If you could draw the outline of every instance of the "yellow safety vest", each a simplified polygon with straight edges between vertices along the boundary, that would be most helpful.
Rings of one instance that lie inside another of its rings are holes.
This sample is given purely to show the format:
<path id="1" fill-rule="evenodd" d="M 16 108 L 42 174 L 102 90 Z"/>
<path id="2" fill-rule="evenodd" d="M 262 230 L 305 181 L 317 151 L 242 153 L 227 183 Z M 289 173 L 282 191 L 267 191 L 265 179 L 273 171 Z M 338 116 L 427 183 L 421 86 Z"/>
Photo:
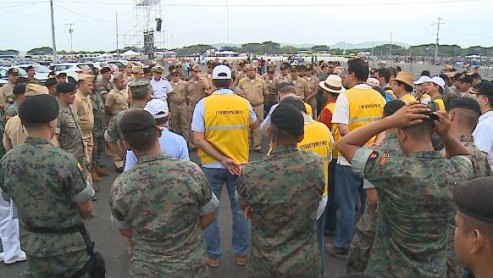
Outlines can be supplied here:
<path id="1" fill-rule="evenodd" d="M 344 92 L 348 100 L 349 108 L 349 122 L 348 127 L 350 132 L 364 126 L 366 126 L 381 119 L 383 115 L 383 109 L 385 105 L 385 100 L 378 91 L 371 88 L 353 88 Z M 370 144 L 374 142 L 376 136 L 368 140 L 367 144 Z"/>
<path id="2" fill-rule="evenodd" d="M 296 145 L 299 150 L 315 153 L 319 157 L 323 160 L 324 179 L 325 179 L 324 197 L 328 191 L 328 166 L 331 159 L 331 153 L 333 142 L 330 136 L 330 131 L 325 124 L 313 120 L 304 124 L 304 139 Z"/>
<path id="3" fill-rule="evenodd" d="M 440 110 L 444 110 L 445 112 L 445 105 L 443 99 L 440 97 L 433 99 L 433 102 L 437 103 L 439 107 Z"/>
<path id="4" fill-rule="evenodd" d="M 399 99 L 400 100 L 407 104 L 408 103 L 412 102 L 416 102 L 417 101 L 415 97 L 410 94 L 406 94 Z"/>
<path id="5" fill-rule="evenodd" d="M 204 105 L 205 139 L 209 142 L 219 151 L 226 156 L 234 160 L 236 163 L 243 164 L 248 162 L 249 154 L 249 144 L 248 140 L 250 120 L 250 106 L 248 100 L 234 94 L 215 94 L 203 99 Z M 203 151 L 199 147 L 198 154 L 202 164 L 217 162 L 217 160 Z"/>

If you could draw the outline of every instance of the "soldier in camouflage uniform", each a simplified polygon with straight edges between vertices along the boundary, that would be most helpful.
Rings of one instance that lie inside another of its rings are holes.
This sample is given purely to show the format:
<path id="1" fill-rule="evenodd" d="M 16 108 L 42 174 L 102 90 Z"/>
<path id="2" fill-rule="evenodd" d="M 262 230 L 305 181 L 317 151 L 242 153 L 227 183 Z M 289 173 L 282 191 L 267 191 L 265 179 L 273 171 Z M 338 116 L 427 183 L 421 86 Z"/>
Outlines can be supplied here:
<path id="1" fill-rule="evenodd" d="M 477 100 L 467 97 L 459 97 L 451 100 L 448 107 L 449 113 L 451 120 L 451 132 L 468 150 L 471 155 L 471 159 L 473 166 L 474 173 L 473 178 L 479 178 L 493 175 L 489 165 L 487 156 L 475 145 L 472 133 L 476 126 L 481 115 L 481 109 Z M 454 249 L 454 236 L 456 227 L 454 219 L 451 219 L 449 228 L 448 261 L 448 270 L 447 277 L 463 277 L 463 267 L 459 262 Z"/>
<path id="2" fill-rule="evenodd" d="M 80 128 L 79 120 L 72 106 L 75 99 L 75 86 L 71 83 L 62 83 L 57 85 L 57 90 L 58 100 L 60 107 L 60 111 L 57 122 L 57 128 L 55 133 L 57 136 L 60 146 L 60 148 L 74 155 L 77 160 L 82 167 L 87 167 L 84 145 Z"/>
<path id="3" fill-rule="evenodd" d="M 272 139 L 273 150 L 270 155 L 259 161 L 249 163 L 244 166 L 238 180 L 237 193 L 238 202 L 252 222 L 251 255 L 247 268 L 250 277 L 319 277 L 321 272 L 320 257 L 316 232 L 316 217 L 318 205 L 321 200 L 325 185 L 323 166 L 322 160 L 314 154 L 296 149 L 296 143 L 302 140 L 304 132 L 304 122 L 303 117 L 297 109 L 288 104 L 281 104 L 273 112 L 271 125 L 268 132 Z"/>
<path id="4" fill-rule="evenodd" d="M 367 204 L 363 213 L 356 225 L 354 234 L 349 251 L 348 257 L 346 264 L 347 273 L 355 273 L 364 272 L 367 266 L 371 250 L 375 237 L 377 217 L 377 198 L 375 186 L 366 180 L 364 180 L 364 184 L 363 186 L 366 192 L 367 200 Z M 385 130 L 385 139 L 373 149 L 377 152 L 382 153 L 403 154 L 397 139 L 397 134 L 395 129 Z M 384 107 L 383 116 L 386 117 L 391 115 L 406 104 L 402 101 L 398 100 L 394 100 L 387 103 Z"/>
<path id="5" fill-rule="evenodd" d="M 103 67 L 100 72 L 101 76 L 102 76 L 100 80 L 98 82 L 96 87 L 99 92 L 103 92 L 108 93 L 114 88 L 114 84 L 111 81 L 110 82 L 112 73 L 111 72 L 111 68 L 109 67 Z"/>
<path id="6" fill-rule="evenodd" d="M 94 124 L 92 132 L 93 138 L 93 145 L 91 167 L 92 165 L 93 173 L 100 177 L 107 176 L 110 174 L 101 168 L 101 157 L 104 151 L 104 129 L 105 131 L 104 122 L 104 101 L 100 91 L 98 91 L 96 84 L 96 78 L 93 81 L 93 92 L 90 96 L 91 101 L 93 110 Z"/>
<path id="7" fill-rule="evenodd" d="M 454 213 L 454 206 L 451 198 L 452 190 L 457 183 L 471 178 L 473 174 L 471 162 L 468 157 L 468 151 L 449 131 L 450 123 L 446 111 L 440 111 L 430 114 L 430 110 L 423 104 L 409 103 L 391 116 L 349 133 L 340 140 L 338 146 L 340 152 L 348 161 L 352 161 L 352 171 L 366 179 L 376 187 L 378 195 L 377 222 L 375 240 L 371 251 L 366 273 L 379 276 L 408 277 L 444 277 L 447 270 L 447 234 L 448 224 Z M 397 127 L 400 146 L 404 154 L 374 151 L 365 146 L 366 142 L 374 136 L 386 130 Z M 439 153 L 433 150 L 431 139 L 434 129 L 443 140 L 448 160 Z"/>
<path id="8" fill-rule="evenodd" d="M 120 130 L 119 123 L 124 114 L 129 111 L 137 109 L 143 109 L 148 101 L 151 99 L 152 90 L 149 85 L 149 81 L 144 79 L 141 79 L 134 81 L 128 85 L 130 91 L 132 102 L 131 106 L 128 110 L 122 111 L 112 118 L 104 135 L 104 138 L 106 142 L 110 147 L 113 153 L 118 155 L 123 162 L 125 156 L 121 147 L 118 141 L 123 141 L 123 136 Z M 123 166 L 116 169 L 119 172 L 123 172 Z"/>
<path id="9" fill-rule="evenodd" d="M 86 183 L 82 169 L 74 156 L 50 144 L 49 139 L 53 136 L 59 111 L 58 104 L 54 98 L 46 94 L 27 98 L 20 107 L 19 115 L 29 135 L 25 143 L 18 146 L 3 157 L 1 161 L 0 181 L 3 197 L 7 200 L 11 197 L 17 205 L 20 221 L 23 228 L 21 240 L 27 254 L 29 262 L 29 277 L 69 277 L 84 267 L 90 258 L 82 234 L 72 228 L 82 226 L 84 218 L 89 218 L 93 216 L 91 199 L 95 192 Z"/>
<path id="10" fill-rule="evenodd" d="M 121 132 L 125 140 L 125 146 L 132 149 L 138 157 L 138 162 L 133 168 L 122 174 L 115 180 L 111 190 L 111 197 L 110 204 L 112 216 L 112 221 L 122 234 L 134 241 L 134 253 L 131 260 L 130 277 L 208 277 L 205 247 L 201 229 L 207 227 L 215 218 L 215 210 L 219 207 L 219 202 L 211 190 L 204 174 L 194 162 L 178 160 L 162 153 L 158 140 L 159 134 L 154 118 L 147 111 L 132 109 L 125 113 L 119 122 Z M 162 220 L 165 215 L 166 221 Z"/>

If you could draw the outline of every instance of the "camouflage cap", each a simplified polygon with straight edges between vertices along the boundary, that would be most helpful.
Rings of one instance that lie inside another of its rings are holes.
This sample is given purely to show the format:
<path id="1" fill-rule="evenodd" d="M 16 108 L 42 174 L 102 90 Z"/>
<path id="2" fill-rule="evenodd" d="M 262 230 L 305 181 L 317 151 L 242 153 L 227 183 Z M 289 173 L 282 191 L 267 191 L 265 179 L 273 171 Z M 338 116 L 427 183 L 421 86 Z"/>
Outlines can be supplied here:
<path id="1" fill-rule="evenodd" d="M 129 89 L 131 93 L 132 99 L 142 100 L 143 99 L 152 91 L 152 87 L 150 85 L 149 81 L 146 79 L 138 79 L 128 84 Z"/>
<path id="2" fill-rule="evenodd" d="M 19 70 L 16 68 L 10 68 L 8 71 L 8 75 L 19 75 Z"/>
<path id="3" fill-rule="evenodd" d="M 163 72 L 163 68 L 160 66 L 156 66 L 152 68 L 152 72 L 159 73 L 157 74 L 162 74 Z"/>

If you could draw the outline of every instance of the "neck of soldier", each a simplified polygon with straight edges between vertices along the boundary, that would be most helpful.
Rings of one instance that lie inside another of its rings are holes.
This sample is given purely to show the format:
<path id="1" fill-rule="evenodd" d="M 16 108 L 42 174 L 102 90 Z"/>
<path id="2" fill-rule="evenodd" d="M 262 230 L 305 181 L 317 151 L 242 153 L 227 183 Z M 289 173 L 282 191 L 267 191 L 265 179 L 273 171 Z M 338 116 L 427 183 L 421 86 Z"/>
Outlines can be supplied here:
<path id="1" fill-rule="evenodd" d="M 148 101 L 146 100 L 144 100 L 132 99 L 132 105 L 136 106 L 140 106 L 145 107 L 145 105 L 146 105 Z"/>
<path id="2" fill-rule="evenodd" d="M 297 146 L 297 142 L 292 140 L 287 140 L 280 138 L 276 141 L 272 140 L 272 148 L 275 149 L 279 147 L 295 147 Z"/>
<path id="3" fill-rule="evenodd" d="M 452 122 L 450 126 L 450 132 L 454 137 L 458 138 L 462 136 L 471 136 L 473 131 L 463 125 L 455 122 Z"/>
<path id="4" fill-rule="evenodd" d="M 156 140 L 152 147 L 148 150 L 144 151 L 133 150 L 138 159 L 139 158 L 146 155 L 152 156 L 162 153 L 160 145 L 158 140 Z"/>
<path id="5" fill-rule="evenodd" d="M 32 128 L 26 129 L 28 133 L 28 137 L 35 138 L 42 138 L 50 141 L 53 136 L 53 134 L 49 128 L 45 127 L 42 128 Z"/>

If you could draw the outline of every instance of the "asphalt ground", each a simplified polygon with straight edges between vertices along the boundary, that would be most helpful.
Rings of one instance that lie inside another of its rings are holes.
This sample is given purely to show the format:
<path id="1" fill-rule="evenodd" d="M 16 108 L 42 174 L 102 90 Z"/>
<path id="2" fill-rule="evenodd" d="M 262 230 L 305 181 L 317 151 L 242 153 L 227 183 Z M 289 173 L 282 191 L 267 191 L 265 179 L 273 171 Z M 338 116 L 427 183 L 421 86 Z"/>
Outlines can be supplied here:
<path id="1" fill-rule="evenodd" d="M 107 269 L 107 277 L 112 278 L 128 277 L 129 261 L 127 254 L 127 240 L 120 235 L 117 229 L 113 227 L 110 221 L 109 194 L 111 185 L 113 181 L 118 175 L 114 170 L 111 162 L 111 158 L 103 155 L 103 162 L 111 175 L 103 178 L 101 182 L 97 183 L 101 189 L 96 195 L 98 200 L 93 203 L 96 214 L 95 218 L 86 221 L 86 226 L 90 233 L 92 239 L 96 244 L 95 249 L 102 254 L 105 260 Z M 233 277 L 238 278 L 248 277 L 245 268 L 235 265 L 235 256 L 232 252 L 231 246 L 232 230 L 232 223 L 231 212 L 227 192 L 224 187 L 220 201 L 221 205 L 219 211 L 219 219 L 223 253 L 220 266 L 216 268 L 209 267 L 210 277 L 225 278 L 229 278 Z M 11 265 L 6 265 L 0 262 L 0 278 L 21 277 L 27 277 L 27 270 L 28 262 L 22 262 Z M 345 274 L 345 261 L 330 256 L 326 256 L 325 266 L 327 271 L 324 277 L 336 277 Z M 250 160 L 259 160 L 265 154 L 252 152 L 250 154 Z M 196 152 L 191 152 L 190 156 L 193 161 L 198 162 Z M 267 139 L 264 137 L 264 150 L 267 150 Z M 333 237 L 326 237 L 326 242 L 333 242 Z"/>

